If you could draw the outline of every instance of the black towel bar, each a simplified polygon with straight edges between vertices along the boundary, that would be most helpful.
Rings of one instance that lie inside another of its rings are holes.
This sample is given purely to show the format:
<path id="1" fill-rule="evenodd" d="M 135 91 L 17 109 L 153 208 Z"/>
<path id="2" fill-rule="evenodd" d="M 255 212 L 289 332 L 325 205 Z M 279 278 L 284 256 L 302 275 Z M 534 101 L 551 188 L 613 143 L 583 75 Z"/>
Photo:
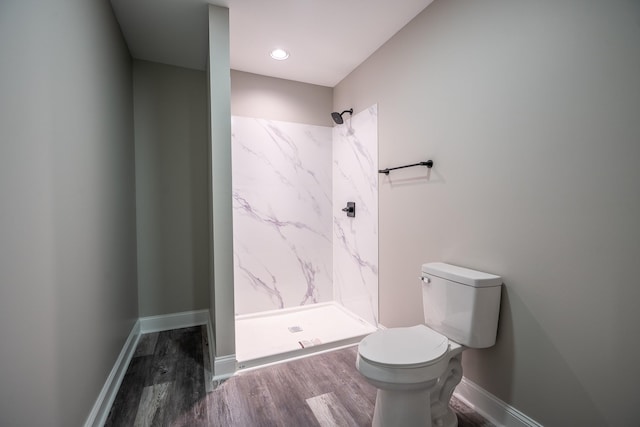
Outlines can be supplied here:
<path id="1" fill-rule="evenodd" d="M 390 168 L 382 169 L 377 172 L 382 173 L 386 175 L 388 175 L 390 171 L 394 170 L 399 169 L 417 166 L 425 166 L 428 168 L 432 168 L 434 163 L 432 160 L 429 160 L 425 161 L 413 164 L 396 167 Z"/>

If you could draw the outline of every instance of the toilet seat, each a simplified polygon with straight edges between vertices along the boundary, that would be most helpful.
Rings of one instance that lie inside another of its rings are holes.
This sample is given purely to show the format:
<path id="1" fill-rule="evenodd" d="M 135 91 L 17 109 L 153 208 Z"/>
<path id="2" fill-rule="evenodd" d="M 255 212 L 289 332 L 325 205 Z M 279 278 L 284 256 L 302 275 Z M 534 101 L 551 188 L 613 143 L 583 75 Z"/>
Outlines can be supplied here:
<path id="1" fill-rule="evenodd" d="M 449 346 L 449 339 L 424 325 L 418 325 L 413 327 L 395 328 L 378 331 L 368 336 L 361 341 L 358 351 L 360 356 L 370 363 L 384 367 L 395 368 L 409 368 L 429 366 L 439 361 L 446 356 Z"/>

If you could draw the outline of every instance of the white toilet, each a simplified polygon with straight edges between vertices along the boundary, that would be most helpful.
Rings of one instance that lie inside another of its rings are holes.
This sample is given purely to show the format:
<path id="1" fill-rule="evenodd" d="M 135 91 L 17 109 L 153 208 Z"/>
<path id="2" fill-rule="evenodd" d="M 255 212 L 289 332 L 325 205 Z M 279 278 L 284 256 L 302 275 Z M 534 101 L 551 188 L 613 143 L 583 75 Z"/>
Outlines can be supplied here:
<path id="1" fill-rule="evenodd" d="M 455 388 L 462 378 L 461 354 L 465 348 L 487 348 L 495 344 L 499 311 L 502 279 L 498 276 L 444 263 L 429 263 L 422 266 L 422 290 L 425 325 L 380 330 L 364 338 L 359 345 L 356 366 L 360 373 L 373 385 L 378 388 L 373 419 L 373 427 L 401 426 L 405 427 L 418 426 L 457 427 L 457 417 L 449 407 L 449 401 Z"/>

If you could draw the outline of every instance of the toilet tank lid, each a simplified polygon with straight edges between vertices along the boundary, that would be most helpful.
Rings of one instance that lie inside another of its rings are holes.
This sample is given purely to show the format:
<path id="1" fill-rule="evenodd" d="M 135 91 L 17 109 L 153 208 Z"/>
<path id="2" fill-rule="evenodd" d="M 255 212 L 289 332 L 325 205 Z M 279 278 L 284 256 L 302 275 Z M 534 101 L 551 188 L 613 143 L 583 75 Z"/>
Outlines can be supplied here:
<path id="1" fill-rule="evenodd" d="M 499 276 L 470 269 L 441 262 L 435 262 L 431 263 L 426 263 L 422 265 L 422 270 L 423 274 L 431 275 L 473 287 L 489 287 L 500 286 L 502 283 L 502 278 Z"/>

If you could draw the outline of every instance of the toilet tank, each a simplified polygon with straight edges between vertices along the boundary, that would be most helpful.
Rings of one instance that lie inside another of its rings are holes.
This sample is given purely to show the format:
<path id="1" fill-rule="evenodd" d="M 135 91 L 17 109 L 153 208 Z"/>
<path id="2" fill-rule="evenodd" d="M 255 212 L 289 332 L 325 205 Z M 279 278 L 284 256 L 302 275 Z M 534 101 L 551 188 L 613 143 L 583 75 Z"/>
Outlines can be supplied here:
<path id="1" fill-rule="evenodd" d="M 471 348 L 483 348 L 495 345 L 499 312 L 502 281 L 501 277 L 494 275 L 444 263 L 437 262 L 422 264 L 422 287 L 425 324 L 432 329 L 437 331 L 455 342 Z"/>

